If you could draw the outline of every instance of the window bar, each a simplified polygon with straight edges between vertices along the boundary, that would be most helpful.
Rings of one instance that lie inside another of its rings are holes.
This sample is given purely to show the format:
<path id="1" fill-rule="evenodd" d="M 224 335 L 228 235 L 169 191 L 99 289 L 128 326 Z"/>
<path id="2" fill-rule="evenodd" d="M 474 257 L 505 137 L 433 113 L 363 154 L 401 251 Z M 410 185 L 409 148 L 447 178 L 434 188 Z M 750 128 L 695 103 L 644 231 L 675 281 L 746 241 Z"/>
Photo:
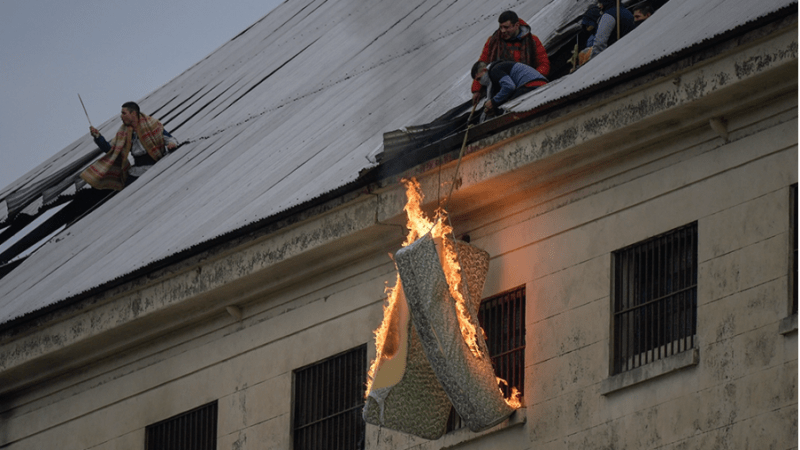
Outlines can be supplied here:
<path id="1" fill-rule="evenodd" d="M 667 249 L 669 241 L 659 243 L 658 249 L 659 253 L 659 269 L 661 281 L 659 292 L 659 297 L 667 297 L 660 301 L 657 307 L 659 334 L 658 341 L 658 359 L 664 358 L 667 354 L 667 344 L 666 335 L 667 317 L 666 306 L 669 301 L 668 290 L 668 270 L 667 265 L 668 251 Z"/>
<path id="2" fill-rule="evenodd" d="M 619 256 L 615 262 L 616 273 L 615 276 L 615 286 L 621 286 L 620 291 L 615 293 L 614 298 L 614 303 L 615 311 L 622 310 L 622 302 L 623 298 L 630 289 L 631 282 L 630 277 L 624 277 L 623 271 L 625 268 L 622 255 Z M 614 330 L 615 333 L 614 374 L 622 370 L 622 360 L 621 355 L 625 354 L 624 349 L 626 340 L 623 336 L 625 328 L 625 316 L 621 317 L 615 312 L 615 319 L 619 320 L 619 327 L 615 323 Z M 626 282 L 623 286 L 622 282 L 623 278 Z"/>
<path id="3" fill-rule="evenodd" d="M 676 304 L 679 300 L 680 296 L 673 293 L 667 305 L 669 317 L 673 318 L 673 321 L 670 321 L 666 338 L 668 343 L 670 356 L 676 354 L 676 341 L 680 335 L 676 332 L 674 320 L 680 320 L 680 309 L 676 308 Z M 668 242 L 669 248 L 669 272 L 674 279 L 673 284 L 677 287 L 682 287 L 680 280 L 680 274 L 674 257 L 680 253 L 675 249 L 679 247 L 677 239 L 673 239 Z"/>
<path id="4" fill-rule="evenodd" d="M 645 325 L 647 328 L 647 333 L 648 339 L 644 354 L 645 354 L 645 364 L 652 362 L 654 351 L 654 342 L 655 336 L 654 332 L 655 326 L 654 327 L 655 318 L 653 314 L 653 305 L 652 303 L 644 308 L 647 312 Z M 655 291 L 657 283 L 656 278 L 657 274 L 655 268 L 656 264 L 655 259 L 655 243 L 651 241 L 648 246 L 648 277 L 650 288 L 648 292 L 648 299 L 652 299 L 655 298 Z"/>
<path id="5" fill-rule="evenodd" d="M 792 277 L 791 284 L 792 290 L 791 294 L 792 298 L 791 314 L 798 314 L 798 286 L 797 282 L 798 278 L 798 194 L 798 184 L 791 185 L 790 193 L 791 191 L 790 199 L 791 223 L 790 232 L 792 233 L 793 249 L 793 258 L 791 262 L 793 266 L 792 271 Z"/>
<path id="6" fill-rule="evenodd" d="M 635 278 L 633 270 L 635 264 L 639 258 L 638 252 L 634 251 L 632 254 L 628 253 L 624 254 L 621 258 L 623 266 L 622 276 L 626 277 L 630 288 L 624 293 L 624 297 L 620 301 L 622 309 L 628 307 L 630 299 L 632 299 L 637 289 L 637 284 L 639 281 Z M 621 366 L 622 370 L 630 370 L 630 365 L 633 361 L 628 359 L 627 356 L 633 354 L 634 337 L 633 333 L 634 329 L 635 312 L 623 315 L 624 321 L 624 328 L 620 329 L 624 335 L 623 340 L 624 345 L 621 351 Z"/>
<path id="7" fill-rule="evenodd" d="M 680 245 L 678 260 L 680 265 L 679 278 L 682 288 L 688 288 L 693 284 L 691 276 L 692 267 L 691 252 L 691 234 L 687 228 L 681 232 L 679 239 L 679 247 Z M 682 350 L 687 350 L 690 339 L 690 329 L 689 324 L 691 320 L 692 296 L 691 292 L 681 291 L 680 319 L 677 323 L 678 327 L 677 331 L 679 340 L 682 345 Z"/>
<path id="8" fill-rule="evenodd" d="M 635 345 L 638 341 L 636 334 L 638 313 L 633 312 L 627 316 L 628 320 L 627 328 L 623 330 L 626 334 L 626 348 L 623 354 L 625 369 L 629 371 L 634 362 L 633 358 L 628 358 L 628 356 L 637 354 Z M 623 299 L 625 307 L 634 298 L 637 292 L 640 292 L 642 280 L 638 279 L 633 269 L 637 267 L 641 258 L 640 253 L 640 249 L 635 249 L 632 256 L 633 263 L 628 262 L 627 270 L 627 274 L 630 278 L 633 286 L 633 291 L 629 292 L 627 298 Z M 630 255 L 626 258 L 630 259 Z"/>
<path id="9" fill-rule="evenodd" d="M 695 270 L 694 265 L 695 260 L 694 251 L 694 241 L 693 236 L 688 229 L 682 232 L 680 237 L 681 241 L 681 272 L 680 272 L 682 284 L 687 290 L 691 289 L 696 283 L 693 274 Z M 681 296 L 682 302 L 681 315 L 679 323 L 679 338 L 683 344 L 684 350 L 689 348 L 693 343 L 694 325 L 694 316 L 693 311 L 695 307 L 695 298 L 693 292 L 687 292 Z"/>
<path id="10" fill-rule="evenodd" d="M 692 285 L 696 287 L 697 285 L 697 271 L 698 267 L 697 262 L 697 232 L 689 233 L 689 239 L 692 244 L 689 248 L 689 256 L 691 259 L 691 270 L 690 274 L 692 278 Z M 689 339 L 691 343 L 694 348 L 694 336 L 697 331 L 697 289 L 696 289 L 690 293 L 691 307 L 689 313 L 692 319 L 691 326 L 689 329 Z M 697 230 L 697 224 L 694 224 L 693 230 Z"/>

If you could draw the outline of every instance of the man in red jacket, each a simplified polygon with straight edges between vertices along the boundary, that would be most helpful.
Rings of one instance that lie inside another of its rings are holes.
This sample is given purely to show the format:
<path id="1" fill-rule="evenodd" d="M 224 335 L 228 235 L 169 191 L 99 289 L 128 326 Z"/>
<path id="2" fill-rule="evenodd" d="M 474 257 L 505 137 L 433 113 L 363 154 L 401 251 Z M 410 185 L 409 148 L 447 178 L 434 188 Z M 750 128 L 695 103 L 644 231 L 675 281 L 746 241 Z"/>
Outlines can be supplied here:
<path id="1" fill-rule="evenodd" d="M 505 11 L 498 17 L 499 28 L 486 42 L 479 60 L 487 64 L 496 61 L 507 61 L 520 62 L 534 68 L 542 75 L 546 77 L 550 70 L 550 62 L 546 51 L 539 39 L 531 33 L 530 26 L 512 11 Z M 473 104 L 477 104 L 483 95 L 481 84 L 476 80 L 472 83 Z"/>

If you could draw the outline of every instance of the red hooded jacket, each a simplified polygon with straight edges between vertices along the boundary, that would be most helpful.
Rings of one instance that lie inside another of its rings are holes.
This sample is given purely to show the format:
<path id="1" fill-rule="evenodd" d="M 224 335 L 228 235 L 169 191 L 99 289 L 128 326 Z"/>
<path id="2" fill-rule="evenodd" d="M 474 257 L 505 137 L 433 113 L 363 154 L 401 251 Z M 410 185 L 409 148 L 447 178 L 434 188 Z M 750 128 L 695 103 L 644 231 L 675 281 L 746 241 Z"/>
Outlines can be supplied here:
<path id="1" fill-rule="evenodd" d="M 508 41 L 501 38 L 499 29 L 487 40 L 484 47 L 479 60 L 486 63 L 497 61 L 509 61 L 520 62 L 532 67 L 545 77 L 550 73 L 550 63 L 546 50 L 538 38 L 530 32 L 530 26 L 523 20 L 519 18 L 521 37 Z M 479 92 L 482 87 L 478 81 L 474 80 L 472 86 L 472 92 Z"/>

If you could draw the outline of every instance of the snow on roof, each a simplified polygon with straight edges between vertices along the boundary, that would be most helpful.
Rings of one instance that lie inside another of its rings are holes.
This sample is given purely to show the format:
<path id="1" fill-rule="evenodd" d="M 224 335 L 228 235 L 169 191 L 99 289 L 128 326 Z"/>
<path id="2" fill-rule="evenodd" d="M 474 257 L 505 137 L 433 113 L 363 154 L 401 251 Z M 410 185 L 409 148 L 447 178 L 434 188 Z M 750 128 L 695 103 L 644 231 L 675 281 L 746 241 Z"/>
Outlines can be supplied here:
<path id="1" fill-rule="evenodd" d="M 31 255 L 0 282 L 0 323 L 5 323 L 83 293 L 196 246 L 307 202 L 356 180 L 360 171 L 375 165 L 369 159 L 381 146 L 384 132 L 412 124 L 429 122 L 450 108 L 471 98 L 469 71 L 488 36 L 496 29 L 496 17 L 502 10 L 514 9 L 543 41 L 568 19 L 584 10 L 591 0 L 539 0 L 524 2 L 429 1 L 329 2 L 318 0 L 289 0 L 225 45 L 139 102 L 143 111 L 161 119 L 167 129 L 187 145 L 162 160 L 137 181 Z M 523 97 L 516 108 L 530 109 L 670 54 L 794 2 L 782 0 L 672 0 L 637 30 L 638 39 L 625 39 L 606 50 L 607 54 L 539 94 Z M 0 213 L 20 210 L 35 199 L 52 175 L 97 151 L 89 137 L 74 143 L 0 193 Z M 116 115 L 99 127 L 105 136 L 113 135 L 119 125 Z"/>

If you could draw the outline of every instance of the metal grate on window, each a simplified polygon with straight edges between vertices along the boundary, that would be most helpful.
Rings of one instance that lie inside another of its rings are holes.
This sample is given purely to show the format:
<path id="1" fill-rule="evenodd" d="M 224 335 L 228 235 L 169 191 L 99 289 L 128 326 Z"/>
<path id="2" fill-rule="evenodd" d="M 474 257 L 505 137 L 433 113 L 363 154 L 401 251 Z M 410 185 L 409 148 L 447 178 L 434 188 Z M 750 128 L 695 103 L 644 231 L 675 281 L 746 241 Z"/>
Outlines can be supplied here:
<path id="1" fill-rule="evenodd" d="M 145 430 L 146 437 L 145 450 L 216 450 L 218 405 L 216 401 L 148 426 Z"/>
<path id="2" fill-rule="evenodd" d="M 365 426 L 361 413 L 363 408 L 366 382 L 366 344 L 355 349 L 295 371 L 294 414 L 294 450 L 364 450 Z"/>
<path id="3" fill-rule="evenodd" d="M 696 331 L 697 317 L 697 224 L 696 222 L 613 253 L 613 303 L 614 307 L 613 328 L 613 373 L 620 373 L 693 348 Z"/>
<path id="4" fill-rule="evenodd" d="M 496 375 L 508 382 L 508 386 L 501 386 L 504 396 L 509 397 L 511 387 L 517 388 L 520 393 L 524 393 L 524 360 L 525 338 L 525 309 L 526 299 L 525 285 L 513 290 L 482 300 L 478 316 L 481 326 L 485 332 L 486 342 Z M 452 408 L 448 424 L 448 432 L 464 427 L 461 419 Z"/>

